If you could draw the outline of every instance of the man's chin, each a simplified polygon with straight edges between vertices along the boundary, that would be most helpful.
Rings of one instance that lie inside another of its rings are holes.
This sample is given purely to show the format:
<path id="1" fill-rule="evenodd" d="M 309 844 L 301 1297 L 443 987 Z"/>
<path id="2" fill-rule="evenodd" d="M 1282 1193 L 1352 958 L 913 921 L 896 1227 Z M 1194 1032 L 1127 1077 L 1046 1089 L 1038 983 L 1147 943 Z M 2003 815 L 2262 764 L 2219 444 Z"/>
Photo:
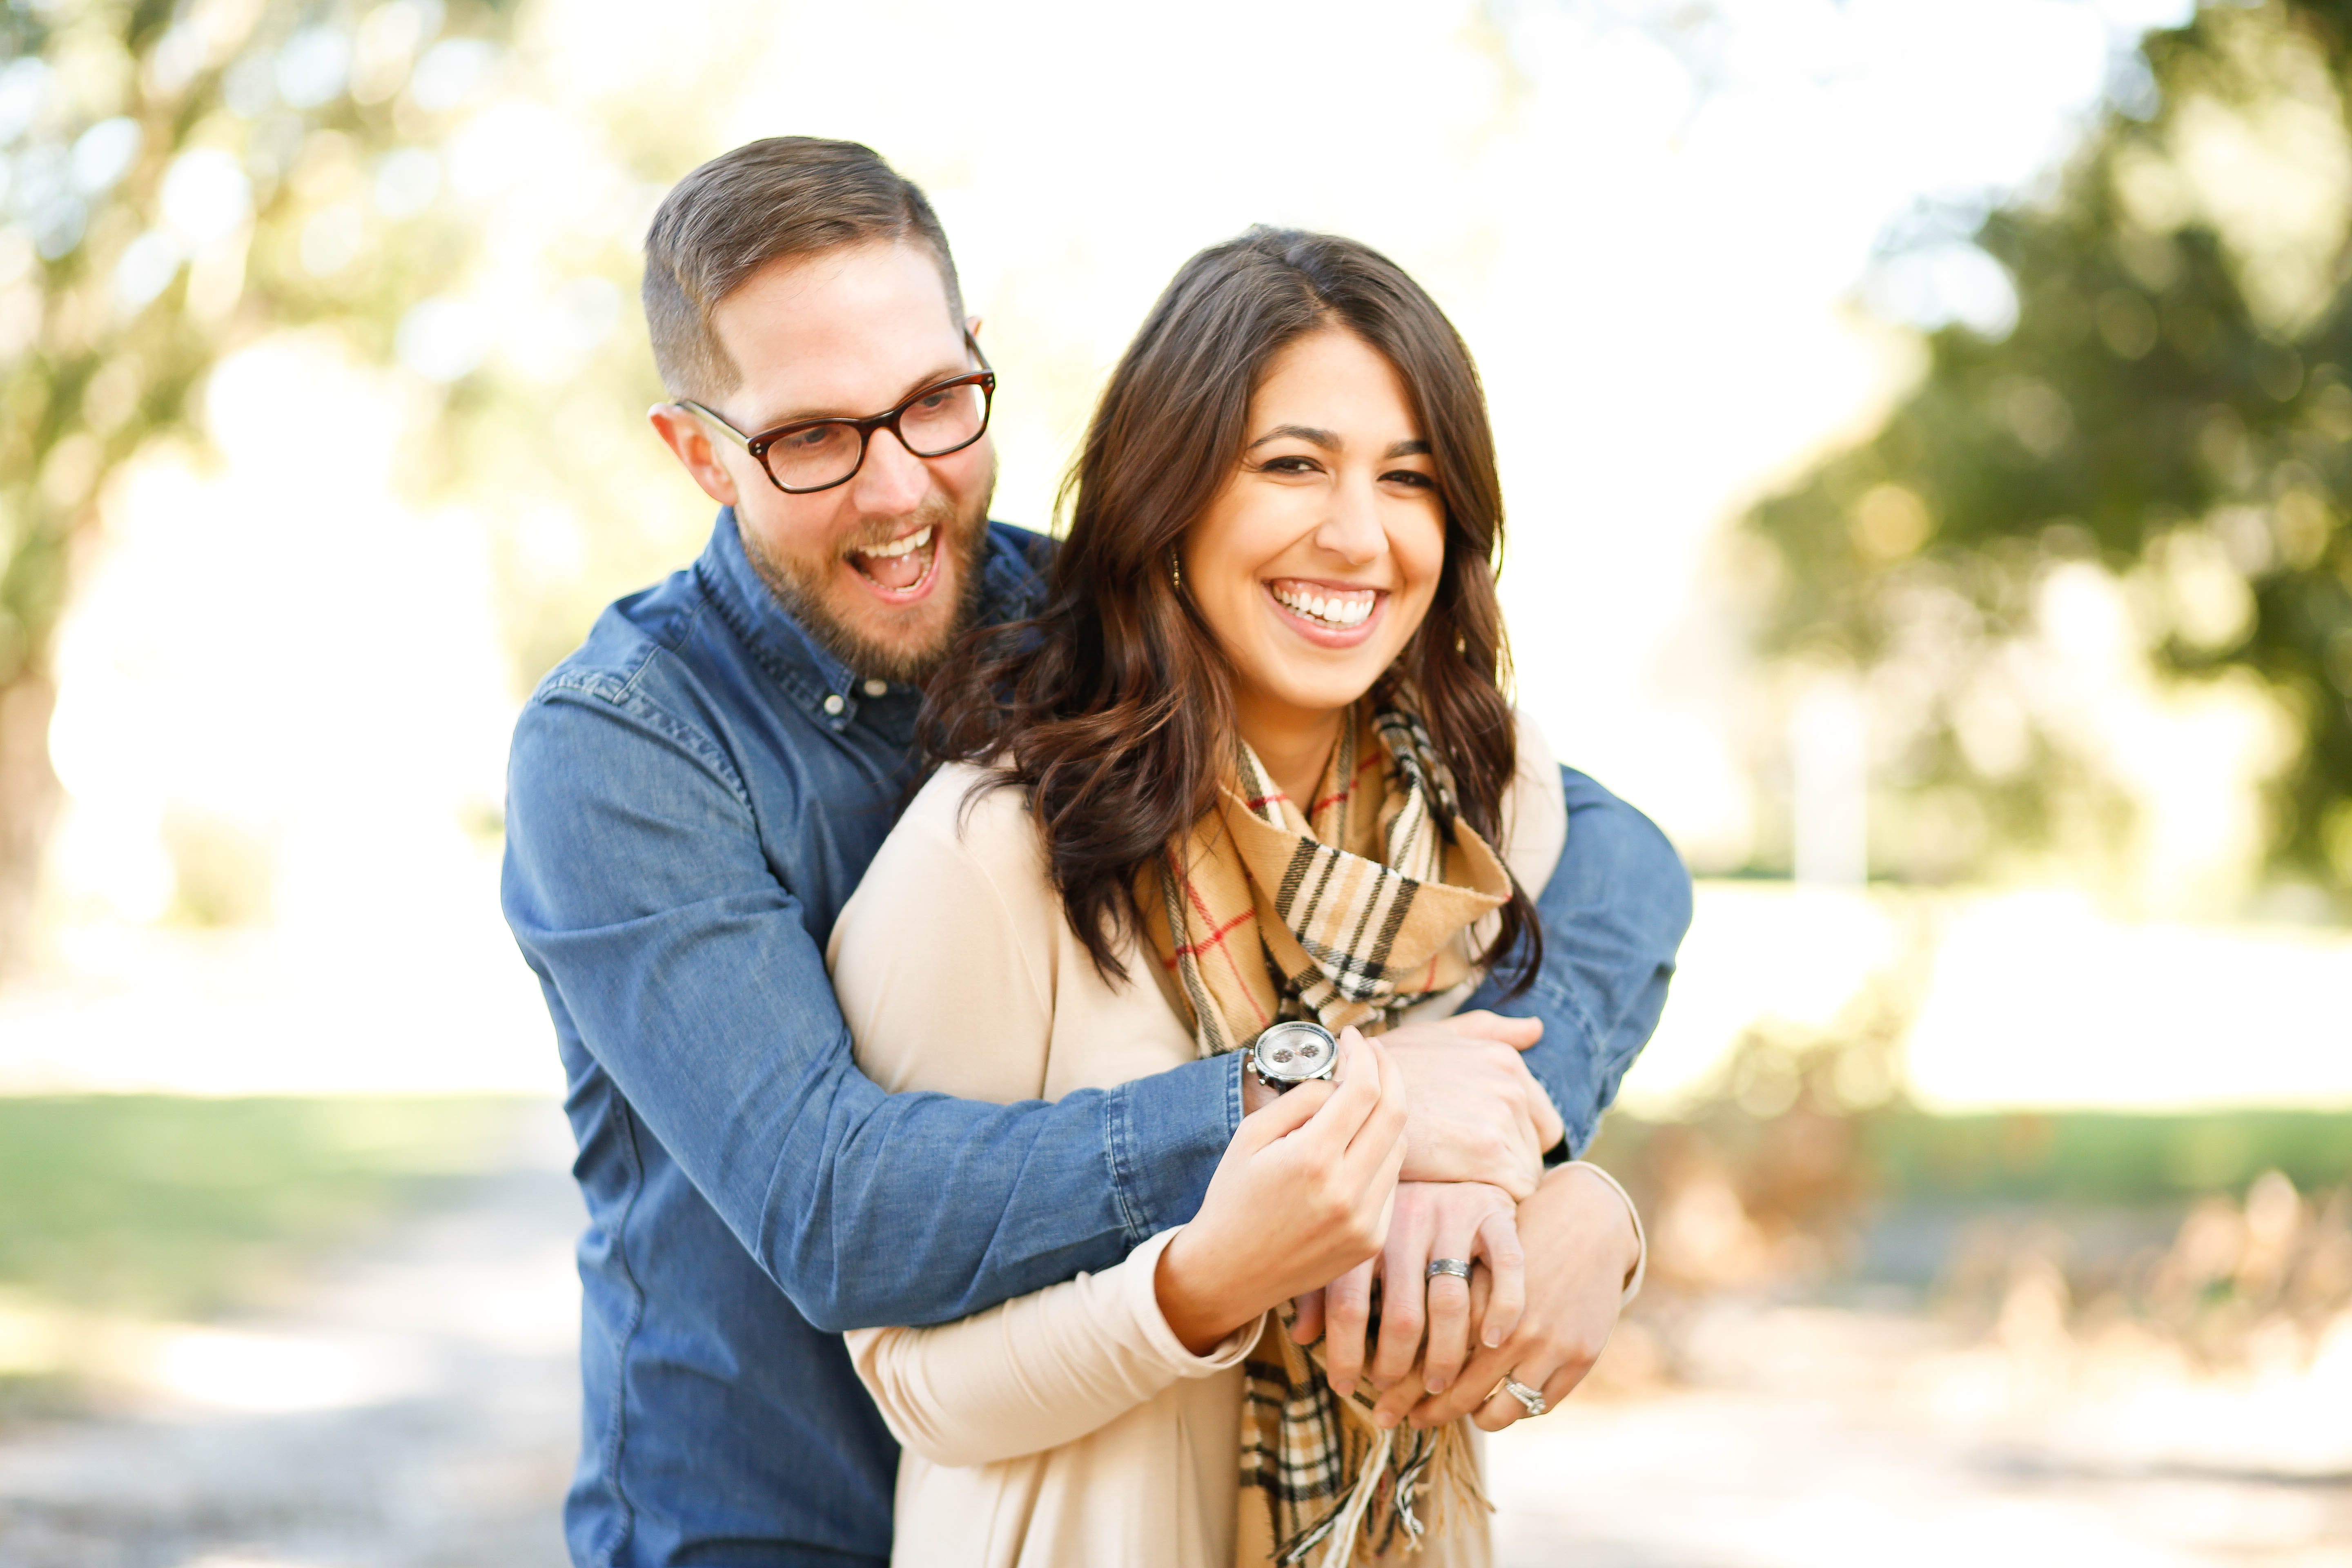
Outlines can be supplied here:
<path id="1" fill-rule="evenodd" d="M 951 558 L 942 556 L 936 568 L 940 577 L 919 603 L 887 605 L 857 576 L 856 567 L 841 563 L 814 584 L 747 548 L 754 568 L 781 605 L 822 647 L 859 676 L 919 686 L 937 670 L 976 613 L 980 555 L 986 541 L 984 522 Z"/>

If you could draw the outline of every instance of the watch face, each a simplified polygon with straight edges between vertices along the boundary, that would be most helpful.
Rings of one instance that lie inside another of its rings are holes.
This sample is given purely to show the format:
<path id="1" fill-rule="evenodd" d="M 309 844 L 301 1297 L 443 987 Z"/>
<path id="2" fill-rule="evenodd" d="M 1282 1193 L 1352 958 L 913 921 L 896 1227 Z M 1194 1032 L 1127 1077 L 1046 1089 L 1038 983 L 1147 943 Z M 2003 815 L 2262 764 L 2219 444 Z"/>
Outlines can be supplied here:
<path id="1" fill-rule="evenodd" d="M 1336 1063 L 1336 1040 L 1319 1024 L 1297 1021 L 1277 1024 L 1260 1034 L 1254 1047 L 1255 1063 L 1261 1077 L 1293 1083 L 1328 1076 Z"/>

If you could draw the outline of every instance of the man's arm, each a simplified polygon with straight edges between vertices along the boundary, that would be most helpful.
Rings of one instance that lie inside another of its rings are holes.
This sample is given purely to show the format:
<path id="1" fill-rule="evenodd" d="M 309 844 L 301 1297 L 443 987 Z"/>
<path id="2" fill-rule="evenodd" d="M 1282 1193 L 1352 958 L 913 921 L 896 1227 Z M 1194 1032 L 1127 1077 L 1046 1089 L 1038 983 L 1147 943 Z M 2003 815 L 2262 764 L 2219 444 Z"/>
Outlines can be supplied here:
<path id="1" fill-rule="evenodd" d="M 1202 1061 L 1110 1090 L 1002 1107 L 928 1094 L 887 1095 L 858 1072 L 822 956 L 794 900 L 761 854 L 748 795 L 722 753 L 705 737 L 624 690 L 558 688 L 533 700 L 519 725 L 510 763 L 504 910 L 528 960 L 635 1113 L 808 1321 L 824 1329 L 946 1321 L 1120 1259 L 1135 1244 L 1192 1215 L 1241 1115 L 1236 1061 Z"/>
<path id="2" fill-rule="evenodd" d="M 1566 1122 L 1568 1152 L 1580 1152 L 1590 1142 L 1602 1111 L 1613 1101 L 1623 1075 L 1656 1026 L 1692 910 L 1690 878 L 1668 840 L 1645 816 L 1581 773 L 1561 768 L 1570 823 L 1565 847 L 1551 879 L 1536 900 L 1545 941 L 1544 959 L 1528 991 L 1505 1000 L 1511 976 L 1490 977 L 1463 1007 L 1542 1019 L 1543 1036 L 1523 1057 Z"/>

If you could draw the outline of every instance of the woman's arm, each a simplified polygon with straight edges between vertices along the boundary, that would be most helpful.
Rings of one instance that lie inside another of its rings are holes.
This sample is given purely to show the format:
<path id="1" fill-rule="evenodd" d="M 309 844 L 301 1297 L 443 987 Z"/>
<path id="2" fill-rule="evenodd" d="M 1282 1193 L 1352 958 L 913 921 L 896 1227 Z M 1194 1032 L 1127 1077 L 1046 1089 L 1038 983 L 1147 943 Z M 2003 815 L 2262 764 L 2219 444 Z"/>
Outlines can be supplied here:
<path id="1" fill-rule="evenodd" d="M 1257 1340 L 1255 1321 L 1197 1357 L 1175 1339 L 1158 1304 L 1154 1287 L 1160 1258 L 1181 1227 L 1150 1239 L 1121 1264 L 1011 1301 L 957 1322 L 932 1328 L 855 1331 L 845 1337 L 855 1367 L 900 1443 L 935 1464 L 970 1466 L 1013 1458 L 1078 1439 L 1157 1395 L 1181 1378 L 1204 1376 L 1237 1363 Z"/>
<path id="2" fill-rule="evenodd" d="M 1244 1120 L 1193 1223 L 1156 1236 L 1124 1261 L 939 1328 L 869 1330 L 848 1336 L 855 1365 L 899 1440 L 934 1462 L 969 1466 L 1032 1453 L 1081 1437 L 1186 1376 L 1209 1375 L 1245 1354 L 1264 1310 L 1303 1286 L 1288 1277 L 1301 1268 L 1334 1272 L 1377 1248 L 1402 1143 L 1403 1090 L 1391 1067 L 1349 1032 L 1342 1058 L 1367 1069 L 1334 1089 L 1312 1085 Z M 889 1089 L 947 1089 L 976 1098 L 1015 1099 L 1041 1091 L 1053 1038 L 1055 1000 L 1087 979 L 1055 971 L 1063 914 L 1036 851 L 1034 829 L 1017 795 L 996 790 L 962 805 L 969 772 L 942 773 L 901 819 L 836 927 L 830 958 L 861 1065 Z M 934 1045 L 958 1040 L 951 1058 Z"/>

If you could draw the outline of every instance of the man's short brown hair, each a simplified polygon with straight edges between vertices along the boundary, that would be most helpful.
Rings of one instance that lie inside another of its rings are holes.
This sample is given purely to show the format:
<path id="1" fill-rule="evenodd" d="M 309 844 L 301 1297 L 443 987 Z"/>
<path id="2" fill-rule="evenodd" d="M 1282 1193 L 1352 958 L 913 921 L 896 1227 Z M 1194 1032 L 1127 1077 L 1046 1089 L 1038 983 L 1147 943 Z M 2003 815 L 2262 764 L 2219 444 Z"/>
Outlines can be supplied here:
<path id="1" fill-rule="evenodd" d="M 940 272 L 951 320 L 961 328 L 963 313 L 958 279 L 945 233 L 925 195 L 869 148 L 857 142 L 794 136 L 756 140 L 702 164 L 674 186 L 659 206 L 646 235 L 642 298 L 657 369 L 670 395 L 709 403 L 739 385 L 742 373 L 715 336 L 711 314 L 724 299 L 768 264 L 863 243 L 919 239 L 931 250 Z"/>

